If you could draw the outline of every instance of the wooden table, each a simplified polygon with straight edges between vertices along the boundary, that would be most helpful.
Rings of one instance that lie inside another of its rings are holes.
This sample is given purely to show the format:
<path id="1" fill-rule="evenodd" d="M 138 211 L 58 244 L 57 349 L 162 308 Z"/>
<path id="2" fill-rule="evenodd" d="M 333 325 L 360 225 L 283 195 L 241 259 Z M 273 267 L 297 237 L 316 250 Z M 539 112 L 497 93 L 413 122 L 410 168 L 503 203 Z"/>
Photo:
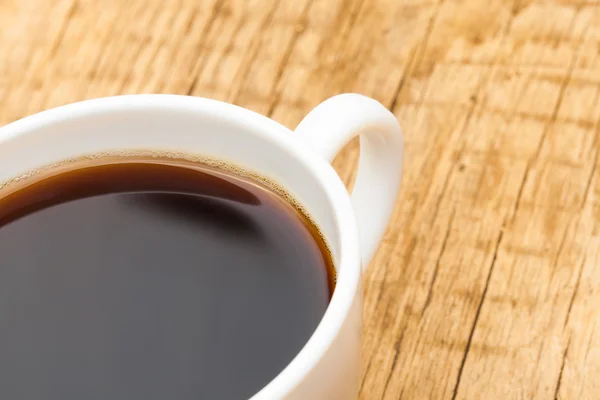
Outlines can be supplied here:
<path id="1" fill-rule="evenodd" d="M 37 111 L 82 99 L 124 93 L 169 92 L 211 97 L 254 109 L 292 127 L 315 105 L 334 94 L 351 90 L 375 97 L 396 114 L 406 132 L 406 159 L 403 192 L 384 243 L 366 275 L 365 331 L 361 399 L 600 399 L 600 169 L 598 165 L 600 102 L 600 5 L 593 1 L 443 0 L 171 0 L 0 0 L 0 121 L 1 125 Z M 336 159 L 335 167 L 347 183 L 353 180 L 357 148 L 355 142 Z"/>

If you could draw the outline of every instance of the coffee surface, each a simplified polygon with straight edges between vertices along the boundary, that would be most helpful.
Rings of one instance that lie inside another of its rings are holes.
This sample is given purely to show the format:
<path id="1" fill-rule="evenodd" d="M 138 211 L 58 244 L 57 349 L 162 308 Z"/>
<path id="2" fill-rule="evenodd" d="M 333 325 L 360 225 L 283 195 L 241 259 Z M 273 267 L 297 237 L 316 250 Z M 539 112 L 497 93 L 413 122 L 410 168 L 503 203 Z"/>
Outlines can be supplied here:
<path id="1" fill-rule="evenodd" d="M 109 161 L 29 179 L 27 185 L 0 196 L 0 398 L 32 400 L 155 400 L 248 399 L 278 374 L 304 346 L 322 318 L 333 291 L 331 261 L 319 236 L 306 219 L 281 197 L 251 181 L 193 163 L 151 160 Z"/>

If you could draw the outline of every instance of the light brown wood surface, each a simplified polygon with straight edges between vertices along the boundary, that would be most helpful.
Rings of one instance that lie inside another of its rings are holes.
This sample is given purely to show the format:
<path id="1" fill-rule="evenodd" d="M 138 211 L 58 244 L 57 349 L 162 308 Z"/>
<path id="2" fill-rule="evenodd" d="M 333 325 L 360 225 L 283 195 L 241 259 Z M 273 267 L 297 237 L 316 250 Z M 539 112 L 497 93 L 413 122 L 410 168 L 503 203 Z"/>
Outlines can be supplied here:
<path id="1" fill-rule="evenodd" d="M 293 128 L 312 107 L 332 95 L 353 90 L 376 98 L 396 114 L 406 134 L 406 160 L 402 195 L 382 247 L 366 274 L 363 359 L 361 399 L 600 399 L 600 168 L 598 164 L 600 103 L 600 4 L 594 1 L 449 0 L 0 0 L 0 125 L 41 110 L 82 99 L 125 93 L 177 93 L 204 96 L 232 102 L 265 114 Z M 335 160 L 335 167 L 347 184 L 354 178 L 357 148 L 354 142 Z"/>

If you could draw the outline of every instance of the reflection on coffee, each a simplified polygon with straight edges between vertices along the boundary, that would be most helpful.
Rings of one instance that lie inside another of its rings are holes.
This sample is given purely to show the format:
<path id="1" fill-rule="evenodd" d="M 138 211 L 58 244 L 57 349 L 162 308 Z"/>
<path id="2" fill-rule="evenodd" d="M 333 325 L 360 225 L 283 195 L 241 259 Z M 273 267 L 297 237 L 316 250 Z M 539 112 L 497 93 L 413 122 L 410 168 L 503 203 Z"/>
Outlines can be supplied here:
<path id="1" fill-rule="evenodd" d="M 101 158 L 87 164 L 76 163 L 41 173 L 0 190 L 0 399 L 84 400 L 88 399 L 141 400 L 243 399 L 251 396 L 275 377 L 299 352 L 319 324 L 332 294 L 334 277 L 331 259 L 315 227 L 282 197 L 254 181 L 196 163 L 156 158 Z"/>

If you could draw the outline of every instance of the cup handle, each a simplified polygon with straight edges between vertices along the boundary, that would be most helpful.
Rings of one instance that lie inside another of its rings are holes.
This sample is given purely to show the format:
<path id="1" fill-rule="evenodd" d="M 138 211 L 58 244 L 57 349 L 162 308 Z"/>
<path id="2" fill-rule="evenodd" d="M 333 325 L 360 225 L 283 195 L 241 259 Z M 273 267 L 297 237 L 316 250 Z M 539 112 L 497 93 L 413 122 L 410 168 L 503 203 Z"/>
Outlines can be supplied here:
<path id="1" fill-rule="evenodd" d="M 360 156 L 357 176 L 351 199 L 358 225 L 363 269 L 367 267 L 380 244 L 394 209 L 401 183 L 404 149 L 403 135 L 395 116 L 378 101 L 358 94 L 349 93 L 335 96 L 323 102 L 310 112 L 300 123 L 294 133 L 330 162 L 345 145 L 356 136 L 360 135 Z"/>

